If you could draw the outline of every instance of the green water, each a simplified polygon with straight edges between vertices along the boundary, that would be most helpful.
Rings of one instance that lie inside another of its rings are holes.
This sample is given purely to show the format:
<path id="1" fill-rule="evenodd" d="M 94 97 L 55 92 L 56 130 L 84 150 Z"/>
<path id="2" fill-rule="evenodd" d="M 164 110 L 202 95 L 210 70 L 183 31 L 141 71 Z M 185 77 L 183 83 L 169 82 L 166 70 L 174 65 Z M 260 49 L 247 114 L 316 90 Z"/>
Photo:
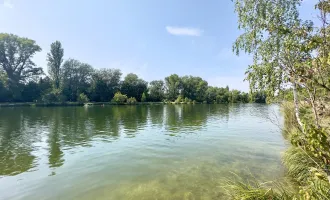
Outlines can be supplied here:
<path id="1" fill-rule="evenodd" d="M 40 108 L 0 108 L 0 199 L 112 199 L 116 200 L 125 199 L 225 199 L 222 188 L 223 180 L 234 172 L 244 177 L 251 174 L 263 180 L 272 180 L 282 175 L 280 153 L 286 148 L 278 126 L 282 123 L 278 105 L 239 104 L 237 105 L 171 105 L 84 107 Z"/>

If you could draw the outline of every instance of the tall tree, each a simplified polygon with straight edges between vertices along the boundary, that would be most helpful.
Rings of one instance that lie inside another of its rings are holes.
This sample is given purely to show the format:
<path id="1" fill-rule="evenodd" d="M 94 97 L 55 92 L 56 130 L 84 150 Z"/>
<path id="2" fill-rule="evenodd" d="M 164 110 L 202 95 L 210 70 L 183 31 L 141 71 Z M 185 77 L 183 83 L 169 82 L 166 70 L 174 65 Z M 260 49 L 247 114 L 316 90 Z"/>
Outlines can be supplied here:
<path id="1" fill-rule="evenodd" d="M 55 90 L 56 89 L 58 89 L 60 85 L 60 73 L 61 65 L 63 61 L 64 49 L 63 49 L 61 44 L 59 41 L 55 41 L 55 42 L 51 44 L 51 48 L 50 52 L 47 55 L 48 67 L 48 71 L 51 78 L 53 81 Z"/>
<path id="2" fill-rule="evenodd" d="M 154 80 L 156 81 L 151 81 L 149 85 L 149 99 L 156 102 L 158 101 L 162 101 L 165 97 L 165 85 L 163 80 Z"/>
<path id="3" fill-rule="evenodd" d="M 92 76 L 91 93 L 91 97 L 92 101 L 101 101 L 106 102 L 104 101 L 109 101 L 113 98 L 115 93 L 120 90 L 120 81 L 122 73 L 119 69 L 101 69 L 99 70 L 95 70 L 95 71 Z"/>
<path id="4" fill-rule="evenodd" d="M 173 74 L 168 77 L 165 78 L 166 87 L 167 99 L 173 101 L 180 95 L 180 92 L 182 88 L 181 79 L 177 74 Z"/>
<path id="5" fill-rule="evenodd" d="M 4 33 L 0 33 L 0 66 L 6 73 L 10 83 L 16 85 L 20 82 L 25 82 L 29 78 L 33 76 L 42 74 L 43 72 L 42 67 L 36 67 L 36 64 L 31 60 L 34 54 L 41 51 L 41 48 L 37 45 L 35 41 L 27 38 L 20 37 L 16 35 Z"/>
<path id="6" fill-rule="evenodd" d="M 0 102 L 4 102 L 9 100 L 9 92 L 6 86 L 7 84 L 6 85 L 7 79 L 7 77 L 4 71 L 0 68 Z"/>
<path id="7" fill-rule="evenodd" d="M 142 95 L 143 93 L 147 91 L 147 82 L 139 78 L 136 74 L 130 73 L 131 74 L 127 74 L 127 75 L 122 83 L 121 88 L 121 92 L 129 97 L 134 97 L 137 99 L 135 100 L 141 101 Z"/>
<path id="8" fill-rule="evenodd" d="M 90 65 L 85 63 L 81 63 L 80 61 L 73 59 L 69 59 L 64 62 L 62 72 L 61 72 L 63 88 L 63 93 L 69 101 L 76 101 L 78 96 L 82 93 L 87 93 L 88 89 L 90 86 L 93 69 Z"/>
<path id="9" fill-rule="evenodd" d="M 206 81 L 199 77 L 187 76 L 185 76 L 181 78 L 182 85 L 182 89 L 181 94 L 185 97 L 190 98 L 188 99 L 195 100 L 201 102 L 205 100 L 206 98 L 206 91 L 208 87 L 208 83 Z"/>
<path id="10" fill-rule="evenodd" d="M 237 54 L 242 50 L 254 56 L 254 63 L 250 65 L 247 71 L 247 78 L 249 81 L 252 92 L 259 90 L 267 92 L 267 97 L 273 97 L 281 90 L 287 87 L 288 83 L 292 86 L 294 95 L 294 100 L 296 111 L 296 118 L 302 130 L 303 126 L 300 118 L 298 101 L 297 88 L 308 71 L 303 67 L 303 63 L 308 62 L 313 57 L 311 56 L 313 49 L 309 45 L 311 34 L 313 30 L 313 25 L 311 21 L 303 21 L 299 19 L 299 14 L 298 7 L 302 0 L 283 0 L 279 1 L 257 0 L 235 0 L 236 5 L 235 9 L 239 18 L 239 28 L 243 29 L 244 33 L 238 37 L 234 45 Z"/>

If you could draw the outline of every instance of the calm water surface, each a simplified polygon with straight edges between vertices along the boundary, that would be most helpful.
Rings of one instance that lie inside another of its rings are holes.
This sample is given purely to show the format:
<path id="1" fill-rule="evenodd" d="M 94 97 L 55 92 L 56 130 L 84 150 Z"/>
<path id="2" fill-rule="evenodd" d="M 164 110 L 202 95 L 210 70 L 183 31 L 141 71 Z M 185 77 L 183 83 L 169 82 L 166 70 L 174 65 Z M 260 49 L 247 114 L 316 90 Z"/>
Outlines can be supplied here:
<path id="1" fill-rule="evenodd" d="M 271 180 L 281 175 L 282 171 L 280 153 L 286 148 L 278 125 L 282 123 L 278 107 L 274 105 L 240 104 L 236 105 L 161 105 L 139 106 L 79 107 L 47 108 L 0 108 L 0 199 L 112 199 L 116 200 L 125 199 L 224 199 L 222 185 L 224 179 L 230 176 L 232 172 L 245 176 L 251 174 L 261 179 Z"/>

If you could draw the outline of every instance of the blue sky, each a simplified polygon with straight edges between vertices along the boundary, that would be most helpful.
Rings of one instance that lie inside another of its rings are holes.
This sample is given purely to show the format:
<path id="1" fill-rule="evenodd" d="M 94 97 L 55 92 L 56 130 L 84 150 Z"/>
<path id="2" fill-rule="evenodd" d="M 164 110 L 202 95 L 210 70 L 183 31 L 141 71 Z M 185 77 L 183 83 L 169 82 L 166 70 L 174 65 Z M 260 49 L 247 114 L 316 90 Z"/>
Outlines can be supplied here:
<path id="1" fill-rule="evenodd" d="M 125 74 L 132 72 L 149 81 L 160 79 L 174 73 L 181 75 L 190 75 L 199 76 L 208 81 L 209 85 L 222 86 L 248 91 L 248 82 L 243 82 L 245 70 L 251 61 L 250 57 L 246 55 L 236 56 L 230 51 L 233 43 L 240 32 L 237 28 L 237 20 L 231 0 L 108 0 L 0 0 L 0 32 L 12 33 L 33 39 L 44 49 L 34 57 L 36 63 L 47 71 L 46 55 L 50 48 L 50 44 L 56 40 L 61 41 L 65 51 L 64 59 L 73 58 L 90 64 L 96 68 L 119 68 Z M 303 16 L 310 19 L 317 17 L 312 8 L 316 0 L 305 0 L 302 9 Z"/>

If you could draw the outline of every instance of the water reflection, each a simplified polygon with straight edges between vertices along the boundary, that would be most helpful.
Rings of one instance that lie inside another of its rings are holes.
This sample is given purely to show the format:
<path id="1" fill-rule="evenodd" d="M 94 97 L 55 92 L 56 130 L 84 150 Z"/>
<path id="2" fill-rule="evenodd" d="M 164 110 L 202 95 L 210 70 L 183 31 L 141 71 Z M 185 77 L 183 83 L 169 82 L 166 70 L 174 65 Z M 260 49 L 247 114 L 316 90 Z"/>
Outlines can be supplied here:
<path id="1" fill-rule="evenodd" d="M 0 108 L 0 176 L 14 175 L 28 171 L 32 169 L 38 170 L 38 165 L 46 165 L 51 169 L 55 169 L 64 165 L 66 154 L 79 153 L 74 151 L 77 147 L 88 147 L 93 146 L 93 141 L 100 139 L 104 142 L 113 142 L 123 137 L 134 138 L 143 130 L 148 128 L 154 131 L 164 130 L 165 135 L 175 136 L 192 133 L 207 127 L 207 123 L 227 124 L 229 120 L 245 112 L 249 112 L 249 114 L 255 114 L 261 117 L 270 113 L 266 110 L 266 106 L 255 106 L 251 109 L 250 105 L 236 105 L 232 106 L 222 105 L 152 105 L 148 106 L 121 106 L 95 107 L 35 108 Z M 42 156 L 47 157 L 47 162 L 43 163 Z M 43 153 L 46 149 L 47 153 Z"/>
<path id="2" fill-rule="evenodd" d="M 53 119 L 49 124 L 50 128 L 49 126 L 50 131 L 48 135 L 48 139 L 49 153 L 48 157 L 49 163 L 49 167 L 52 168 L 59 167 L 63 165 L 64 161 L 63 156 L 64 154 L 62 150 L 61 149 L 61 140 L 60 136 L 61 116 L 59 113 L 60 110 L 54 110 L 52 114 L 53 115 Z"/>
<path id="3" fill-rule="evenodd" d="M 34 161 L 36 157 L 32 155 L 33 147 L 32 143 L 35 141 L 36 134 L 33 133 L 35 123 L 30 123 L 29 118 L 25 118 L 26 112 L 14 109 L 5 109 L 9 112 L 3 112 L 1 109 L 0 116 L 0 176 L 5 175 L 15 175 L 29 170 L 34 167 Z M 31 125 L 31 129 L 27 127 Z"/>

